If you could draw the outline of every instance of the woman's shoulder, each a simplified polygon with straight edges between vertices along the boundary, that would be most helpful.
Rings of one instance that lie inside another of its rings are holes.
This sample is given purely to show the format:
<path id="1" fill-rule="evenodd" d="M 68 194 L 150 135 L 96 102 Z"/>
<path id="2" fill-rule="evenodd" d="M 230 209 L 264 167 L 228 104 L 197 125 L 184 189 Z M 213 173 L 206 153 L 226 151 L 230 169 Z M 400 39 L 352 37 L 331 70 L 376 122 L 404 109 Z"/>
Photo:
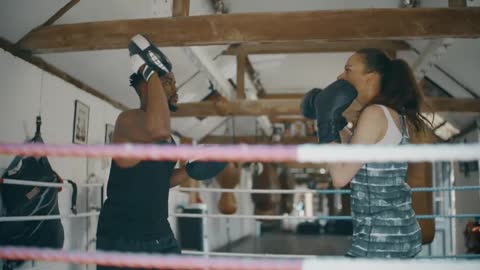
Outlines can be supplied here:
<path id="1" fill-rule="evenodd" d="M 387 120 L 384 112 L 382 107 L 374 105 L 370 105 L 365 107 L 360 115 L 358 122 L 355 129 L 356 137 L 358 137 L 358 143 L 373 144 L 377 142 L 385 133 L 387 126 Z"/>
<path id="2" fill-rule="evenodd" d="M 366 114 L 372 116 L 376 116 L 380 117 L 382 115 L 385 117 L 391 116 L 397 119 L 400 115 L 400 113 L 396 110 L 395 109 L 385 105 L 379 104 L 373 104 L 368 106 L 362 111 L 367 111 Z"/>
<path id="3" fill-rule="evenodd" d="M 376 104 L 371 104 L 373 105 L 369 105 L 363 109 L 361 115 L 360 113 L 360 117 L 361 119 L 363 115 L 364 118 L 370 119 L 371 118 L 376 119 L 380 119 L 385 118 L 385 113 L 384 108 L 388 108 L 384 106 Z"/>

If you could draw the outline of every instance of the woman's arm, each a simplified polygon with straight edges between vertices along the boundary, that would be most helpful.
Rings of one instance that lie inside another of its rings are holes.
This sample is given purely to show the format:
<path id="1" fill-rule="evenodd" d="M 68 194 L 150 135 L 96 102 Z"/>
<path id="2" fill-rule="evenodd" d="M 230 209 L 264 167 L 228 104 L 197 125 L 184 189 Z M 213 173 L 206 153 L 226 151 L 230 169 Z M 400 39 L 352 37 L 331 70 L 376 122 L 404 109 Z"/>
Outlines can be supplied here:
<path id="1" fill-rule="evenodd" d="M 387 126 L 387 121 L 383 111 L 379 106 L 368 106 L 361 114 L 357 126 L 350 142 L 350 144 L 362 144 L 369 145 L 374 144 L 380 140 L 384 136 Z M 348 184 L 363 165 L 365 163 L 347 163 L 340 162 L 336 163 L 329 163 L 327 167 L 332 178 L 334 187 L 340 188 Z M 345 134 L 342 134 L 342 143 L 345 136 Z"/>

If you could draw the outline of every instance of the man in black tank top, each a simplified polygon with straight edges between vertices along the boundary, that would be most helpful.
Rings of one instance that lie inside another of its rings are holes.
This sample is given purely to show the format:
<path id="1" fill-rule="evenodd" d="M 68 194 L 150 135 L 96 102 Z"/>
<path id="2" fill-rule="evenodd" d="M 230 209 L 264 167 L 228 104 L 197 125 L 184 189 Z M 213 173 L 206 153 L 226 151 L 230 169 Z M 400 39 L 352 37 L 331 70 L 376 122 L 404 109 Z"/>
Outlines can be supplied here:
<path id="1" fill-rule="evenodd" d="M 97 249 L 110 251 L 156 253 L 180 253 L 180 248 L 173 234 L 168 221 L 168 202 L 169 188 L 175 186 L 188 179 L 185 169 L 174 169 L 175 161 L 146 161 L 131 159 L 119 159 L 113 158 L 111 167 L 107 190 L 107 198 L 101 211 L 97 231 Z M 135 89 L 140 99 L 140 108 L 124 111 L 117 117 L 113 138 L 113 143 L 148 143 L 175 144 L 170 135 L 170 111 L 175 111 L 178 98 L 176 91 L 175 78 L 172 72 L 172 65 L 166 56 L 143 36 L 137 34 L 129 44 L 130 55 L 135 74 L 130 75 L 130 83 Z M 116 269 L 123 269 L 98 265 L 97 270 Z"/>

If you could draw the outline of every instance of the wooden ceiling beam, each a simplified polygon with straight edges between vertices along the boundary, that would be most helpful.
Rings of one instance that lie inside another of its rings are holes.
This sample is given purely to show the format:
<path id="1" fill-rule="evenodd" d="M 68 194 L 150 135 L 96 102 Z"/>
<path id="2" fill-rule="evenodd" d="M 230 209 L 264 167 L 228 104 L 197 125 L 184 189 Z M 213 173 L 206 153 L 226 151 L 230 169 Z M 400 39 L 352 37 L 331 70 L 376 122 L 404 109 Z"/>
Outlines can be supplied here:
<path id="1" fill-rule="evenodd" d="M 172 17 L 180 17 L 189 16 L 190 2 L 190 0 L 174 0 L 172 6 Z"/>
<path id="2" fill-rule="evenodd" d="M 278 94 L 267 94 L 262 97 L 262 99 L 302 99 L 305 94 L 306 93 L 280 93 Z M 307 92 L 307 89 L 306 90 Z"/>
<path id="3" fill-rule="evenodd" d="M 438 97 L 430 97 L 425 99 L 425 103 L 431 107 L 431 112 L 480 112 L 480 99 L 466 98 L 460 98 Z M 425 108 L 424 107 L 424 111 L 429 111 L 429 107 Z"/>
<path id="4" fill-rule="evenodd" d="M 327 164 L 323 163 L 305 163 L 291 162 L 287 162 L 285 163 L 281 163 L 284 164 L 286 167 L 290 168 L 305 169 L 311 168 L 316 169 L 326 169 Z"/>
<path id="5" fill-rule="evenodd" d="M 289 115 L 287 116 L 274 116 L 270 117 L 270 121 L 273 123 L 292 123 L 300 121 L 301 122 L 313 121 L 315 120 L 304 118 L 303 116 L 299 115 Z"/>
<path id="6" fill-rule="evenodd" d="M 237 75 L 236 85 L 237 99 L 244 99 L 246 98 L 245 89 L 245 78 L 246 64 L 246 60 L 247 56 L 244 54 L 240 54 L 236 56 L 237 62 L 237 71 L 236 75 Z"/>
<path id="7" fill-rule="evenodd" d="M 172 113 L 172 117 L 190 117 L 195 116 L 199 117 L 236 115 L 237 116 L 256 116 L 265 115 L 269 116 L 286 115 L 300 115 L 300 99 L 262 99 L 260 100 L 246 100 L 224 101 L 208 101 L 193 103 L 180 103 L 178 111 Z M 422 112 L 480 112 L 480 99 L 457 99 L 451 98 L 429 97 L 424 101 L 430 106 L 422 108 Z M 357 114 L 351 110 L 347 110 L 345 114 L 347 117 L 353 117 Z"/>
<path id="8" fill-rule="evenodd" d="M 277 42 L 273 43 L 247 43 L 230 45 L 223 53 L 225 55 L 236 55 L 245 53 L 250 55 L 255 54 L 282 54 L 305 53 L 326 53 L 349 52 L 354 52 L 363 48 L 378 48 L 390 52 L 395 52 L 401 50 L 409 50 L 410 46 L 406 42 L 398 40 L 354 40 L 350 41 L 334 41 L 330 42 L 314 41 Z"/>
<path id="9" fill-rule="evenodd" d="M 48 26 L 35 29 L 21 44 L 23 48 L 36 52 L 55 52 L 112 49 L 125 49 L 131 37 L 138 33 L 144 33 L 158 46 L 188 46 L 243 43 L 250 42 L 273 42 L 321 40 L 374 40 L 395 39 L 399 40 L 455 37 L 460 38 L 474 38 L 480 36 L 480 8 L 425 8 L 403 9 L 397 8 L 385 9 L 328 10 L 273 13 L 258 13 L 159 18 L 94 22 Z"/>
<path id="10" fill-rule="evenodd" d="M 292 137 L 286 136 L 282 137 L 281 141 L 273 143 L 271 137 L 259 136 L 214 136 L 210 135 L 205 137 L 201 140 L 201 143 L 206 144 L 241 144 L 239 143 L 246 144 L 297 144 L 316 143 L 318 142 L 317 138 L 313 136 Z"/>
<path id="11" fill-rule="evenodd" d="M 425 97 L 425 103 L 432 107 L 432 112 L 480 112 L 480 99 L 468 98 L 462 98 L 440 97 Z M 266 94 L 261 98 L 266 100 L 273 99 L 279 100 L 280 99 L 299 99 L 303 98 L 304 94 L 302 93 L 284 93 L 280 94 Z M 428 108 L 425 108 L 425 111 L 428 111 Z"/>
<path id="12" fill-rule="evenodd" d="M 466 0 L 448 0 L 448 6 L 452 8 L 466 7 L 467 5 Z"/>
<path id="13" fill-rule="evenodd" d="M 208 101 L 193 103 L 182 103 L 178 104 L 178 111 L 171 113 L 172 117 L 186 117 L 195 116 L 200 117 L 215 116 L 213 115 L 222 116 L 238 115 L 249 116 L 272 115 L 284 115 L 299 114 L 300 99 L 296 100 L 246 100 L 224 101 Z"/>
<path id="14" fill-rule="evenodd" d="M 245 65 L 247 73 L 257 92 L 257 96 L 258 98 L 262 98 L 266 93 L 266 91 L 259 77 L 259 75 L 255 70 L 247 54 Z"/>

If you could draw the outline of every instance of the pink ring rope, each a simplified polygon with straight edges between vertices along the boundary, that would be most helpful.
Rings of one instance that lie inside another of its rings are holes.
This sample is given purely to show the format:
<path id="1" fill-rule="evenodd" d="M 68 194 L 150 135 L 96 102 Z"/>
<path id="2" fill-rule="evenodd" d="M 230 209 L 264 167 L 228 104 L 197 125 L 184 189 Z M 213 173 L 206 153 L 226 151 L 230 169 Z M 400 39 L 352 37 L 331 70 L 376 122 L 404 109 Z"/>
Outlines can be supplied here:
<path id="1" fill-rule="evenodd" d="M 282 162 L 297 161 L 297 146 L 263 145 L 207 145 L 201 148 L 196 147 L 189 145 L 172 146 L 168 145 L 124 144 L 110 145 L 56 145 L 34 144 L 0 144 L 0 154 L 24 155 L 35 156 L 62 156 L 85 157 L 103 157 L 130 158 L 148 160 L 189 160 L 193 159 L 223 161 L 251 161 Z"/>
<path id="2" fill-rule="evenodd" d="M 190 269 L 231 270 L 302 270 L 302 260 L 276 260 L 258 259 L 216 258 L 206 258 L 190 256 L 156 255 L 98 251 L 96 252 L 88 252 L 57 250 L 49 249 L 26 248 L 0 247 L 0 258 L 15 260 L 33 260 L 55 262 L 85 264 L 94 264 L 108 266 L 139 268 L 174 269 Z"/>

